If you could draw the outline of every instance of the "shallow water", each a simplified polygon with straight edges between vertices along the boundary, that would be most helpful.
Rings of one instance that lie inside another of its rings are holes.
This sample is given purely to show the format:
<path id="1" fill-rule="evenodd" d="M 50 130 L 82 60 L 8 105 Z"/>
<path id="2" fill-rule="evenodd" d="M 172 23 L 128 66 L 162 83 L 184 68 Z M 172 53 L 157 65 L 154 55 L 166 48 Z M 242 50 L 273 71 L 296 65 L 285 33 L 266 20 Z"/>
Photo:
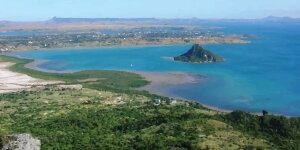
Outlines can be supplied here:
<path id="1" fill-rule="evenodd" d="M 190 48 L 190 45 L 185 45 L 138 47 L 104 48 L 95 49 L 59 50 L 49 50 L 17 52 L 14 55 L 23 57 L 46 60 L 51 60 L 37 66 L 49 70 L 70 70 L 74 71 L 92 69 L 117 70 L 142 71 L 153 72 L 162 72 L 177 71 L 207 75 L 209 78 L 200 84 L 190 84 L 173 86 L 164 90 L 167 95 L 197 100 L 204 104 L 225 109 L 240 109 L 253 112 L 257 112 L 265 109 L 270 112 L 275 113 L 293 116 L 300 116 L 300 24 L 267 23 L 217 23 L 212 25 L 225 27 L 218 32 L 230 33 L 249 34 L 256 34 L 259 38 L 250 39 L 252 44 L 224 45 L 209 45 L 203 46 L 226 58 L 226 62 L 213 64 L 193 64 L 171 61 L 168 57 L 176 56 L 183 53 Z"/>

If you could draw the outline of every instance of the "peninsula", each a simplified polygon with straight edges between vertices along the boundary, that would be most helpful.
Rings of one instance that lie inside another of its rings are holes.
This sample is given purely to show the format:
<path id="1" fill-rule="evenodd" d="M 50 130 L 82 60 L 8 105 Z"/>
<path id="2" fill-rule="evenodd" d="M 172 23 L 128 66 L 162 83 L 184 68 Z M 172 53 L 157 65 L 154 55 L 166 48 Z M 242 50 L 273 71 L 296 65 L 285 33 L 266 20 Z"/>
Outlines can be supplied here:
<path id="1" fill-rule="evenodd" d="M 223 62 L 224 60 L 225 59 L 220 56 L 215 54 L 210 51 L 205 49 L 201 46 L 198 44 L 194 44 L 192 48 L 185 53 L 179 56 L 175 57 L 174 58 L 175 61 L 191 62 L 194 63 L 208 63 L 219 62 Z"/>

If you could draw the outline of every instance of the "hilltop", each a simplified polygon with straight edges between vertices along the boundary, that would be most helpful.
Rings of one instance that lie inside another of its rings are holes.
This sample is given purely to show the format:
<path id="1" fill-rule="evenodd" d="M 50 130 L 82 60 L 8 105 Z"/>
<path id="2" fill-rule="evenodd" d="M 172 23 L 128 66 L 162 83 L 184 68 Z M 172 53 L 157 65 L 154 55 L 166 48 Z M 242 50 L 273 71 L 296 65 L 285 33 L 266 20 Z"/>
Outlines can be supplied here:
<path id="1" fill-rule="evenodd" d="M 196 63 L 208 63 L 219 62 L 223 62 L 224 60 L 224 58 L 213 53 L 208 50 L 204 49 L 203 47 L 198 44 L 194 44 L 192 48 L 185 53 L 179 56 L 175 57 L 174 58 L 175 61 L 191 62 Z"/>

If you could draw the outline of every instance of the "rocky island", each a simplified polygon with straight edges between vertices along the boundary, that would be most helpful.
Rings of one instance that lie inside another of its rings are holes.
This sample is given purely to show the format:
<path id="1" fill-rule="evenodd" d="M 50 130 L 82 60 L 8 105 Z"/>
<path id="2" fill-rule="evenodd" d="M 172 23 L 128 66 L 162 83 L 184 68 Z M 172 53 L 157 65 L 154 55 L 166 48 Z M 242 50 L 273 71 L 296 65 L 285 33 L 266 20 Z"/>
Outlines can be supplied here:
<path id="1" fill-rule="evenodd" d="M 208 63 L 219 62 L 223 62 L 224 60 L 225 59 L 220 56 L 215 54 L 210 51 L 205 49 L 201 46 L 198 44 L 194 44 L 192 48 L 185 53 L 179 56 L 175 57 L 174 58 L 175 61 L 191 62 L 194 63 Z"/>

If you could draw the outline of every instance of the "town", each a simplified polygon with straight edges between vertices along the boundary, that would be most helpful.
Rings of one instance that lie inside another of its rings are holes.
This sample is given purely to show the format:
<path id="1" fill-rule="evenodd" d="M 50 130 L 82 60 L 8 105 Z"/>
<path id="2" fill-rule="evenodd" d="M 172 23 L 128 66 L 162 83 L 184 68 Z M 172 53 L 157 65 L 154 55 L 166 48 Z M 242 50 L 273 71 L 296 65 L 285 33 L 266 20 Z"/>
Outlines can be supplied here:
<path id="1" fill-rule="evenodd" d="M 217 32 L 213 32 L 208 30 L 194 29 L 189 29 L 182 27 L 141 27 L 143 28 L 121 29 L 107 29 L 98 31 L 78 32 L 37 32 L 29 33 L 22 35 L 8 35 L 2 34 L 0 37 L 0 51 L 3 52 L 19 50 L 34 50 L 38 49 L 61 48 L 79 48 L 113 46 L 128 45 L 132 46 L 137 45 L 160 45 L 183 44 L 191 44 L 195 43 L 202 44 L 235 43 L 249 43 L 245 39 L 249 36 L 245 35 L 227 35 Z"/>

